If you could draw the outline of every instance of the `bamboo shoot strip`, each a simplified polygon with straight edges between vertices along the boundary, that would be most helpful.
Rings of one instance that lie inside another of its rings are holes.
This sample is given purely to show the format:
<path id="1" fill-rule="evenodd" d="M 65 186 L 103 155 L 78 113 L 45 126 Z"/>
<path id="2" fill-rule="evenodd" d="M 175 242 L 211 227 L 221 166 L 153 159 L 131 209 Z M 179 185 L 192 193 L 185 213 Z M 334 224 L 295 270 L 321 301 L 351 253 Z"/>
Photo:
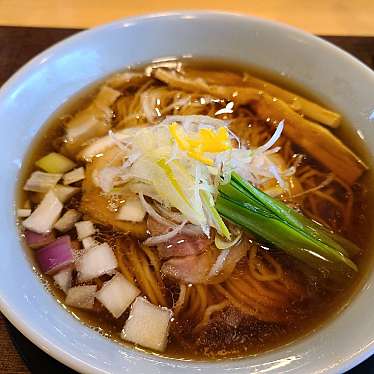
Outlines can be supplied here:
<path id="1" fill-rule="evenodd" d="M 292 107 L 295 111 L 300 112 L 309 118 L 313 120 L 334 128 L 338 127 L 341 122 L 341 116 L 340 114 L 329 110 L 292 92 L 286 90 L 275 85 L 247 74 L 246 74 L 243 81 L 254 88 L 260 89 L 271 95 L 284 101 Z"/>
<path id="2" fill-rule="evenodd" d="M 258 116 L 264 120 L 268 120 L 270 118 L 272 122 L 278 122 L 285 120 L 284 133 L 288 138 L 329 169 L 337 176 L 346 182 L 351 185 L 357 180 L 368 167 L 346 146 L 328 130 L 320 125 L 307 120 L 290 108 L 286 103 L 279 99 L 275 99 L 269 95 L 264 93 L 261 99 L 253 104 Z"/>
<path id="3" fill-rule="evenodd" d="M 324 125 L 335 128 L 339 126 L 341 122 L 341 115 L 325 108 L 307 99 L 273 84 L 247 74 L 243 76 L 234 73 L 217 71 L 215 72 L 192 69 L 188 69 L 177 75 L 162 69 L 155 70 L 156 77 L 172 86 L 189 91 L 193 88 L 207 92 L 213 95 L 221 95 L 229 100 L 234 92 L 238 92 L 239 96 L 246 97 L 250 94 L 254 93 L 253 89 L 257 89 L 257 92 L 263 91 L 271 95 L 284 101 L 292 107 L 295 111 L 300 112 L 305 116 Z"/>
<path id="4" fill-rule="evenodd" d="M 154 73 L 155 77 L 165 83 L 174 88 L 181 89 L 190 92 L 199 92 L 209 94 L 216 97 L 234 101 L 238 105 L 246 104 L 250 102 L 259 100 L 261 96 L 261 92 L 260 90 L 248 87 L 213 85 L 209 85 L 202 78 L 190 79 L 186 78 L 180 74 L 162 69 L 157 69 Z"/>

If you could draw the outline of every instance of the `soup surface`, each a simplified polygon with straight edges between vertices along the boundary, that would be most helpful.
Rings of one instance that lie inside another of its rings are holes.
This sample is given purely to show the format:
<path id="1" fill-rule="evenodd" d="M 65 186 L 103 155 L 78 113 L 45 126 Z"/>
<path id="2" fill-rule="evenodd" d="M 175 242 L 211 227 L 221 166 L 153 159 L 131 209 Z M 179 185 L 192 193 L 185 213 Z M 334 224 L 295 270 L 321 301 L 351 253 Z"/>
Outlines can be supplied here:
<path id="1" fill-rule="evenodd" d="M 350 149 L 353 144 L 339 140 L 340 115 L 300 96 L 254 76 L 245 70 L 211 63 L 172 62 L 161 65 L 156 64 L 116 74 L 73 99 L 42 130 L 24 161 L 19 187 L 18 212 L 20 230 L 31 257 L 39 268 L 39 275 L 61 304 L 82 322 L 121 343 L 135 343 L 136 347 L 171 357 L 200 360 L 242 357 L 263 352 L 288 343 L 312 331 L 345 307 L 364 276 L 369 254 L 366 248 L 370 224 L 368 214 L 368 168 Z"/>

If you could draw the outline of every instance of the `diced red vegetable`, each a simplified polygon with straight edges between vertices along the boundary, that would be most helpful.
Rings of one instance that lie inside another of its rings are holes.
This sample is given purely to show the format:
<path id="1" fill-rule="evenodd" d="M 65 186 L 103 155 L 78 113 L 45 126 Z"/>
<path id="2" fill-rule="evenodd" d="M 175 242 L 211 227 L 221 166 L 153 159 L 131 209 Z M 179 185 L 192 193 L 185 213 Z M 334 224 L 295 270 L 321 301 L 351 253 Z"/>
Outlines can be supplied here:
<path id="1" fill-rule="evenodd" d="M 45 234 L 40 234 L 26 229 L 24 232 L 25 240 L 28 246 L 33 249 L 37 249 L 47 245 L 54 241 L 55 240 L 55 236 L 52 232 Z"/>
<path id="2" fill-rule="evenodd" d="M 39 249 L 36 253 L 36 258 L 42 272 L 46 274 L 54 274 L 65 267 L 66 267 L 73 262 L 73 253 L 71 241 L 69 236 L 65 235 L 58 238 L 54 241 L 48 245 L 44 247 Z"/>

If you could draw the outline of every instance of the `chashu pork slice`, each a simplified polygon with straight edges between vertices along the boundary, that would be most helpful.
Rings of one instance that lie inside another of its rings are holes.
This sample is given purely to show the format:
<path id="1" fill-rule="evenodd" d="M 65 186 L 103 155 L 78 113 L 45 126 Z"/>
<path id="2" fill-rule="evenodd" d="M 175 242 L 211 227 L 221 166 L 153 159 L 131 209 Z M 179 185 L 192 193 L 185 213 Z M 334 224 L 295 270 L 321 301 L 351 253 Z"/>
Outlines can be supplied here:
<path id="1" fill-rule="evenodd" d="M 94 175 L 100 170 L 105 167 L 112 166 L 119 166 L 122 160 L 120 156 L 120 150 L 115 146 L 105 151 L 101 157 L 96 157 L 92 159 L 92 162 L 88 163 L 86 169 L 86 177 L 82 185 L 82 189 L 83 193 L 81 203 L 81 210 L 87 218 L 96 223 L 113 227 L 113 229 L 133 234 L 135 236 L 141 238 L 145 237 L 146 233 L 146 226 L 145 222 L 129 222 L 116 219 L 118 213 L 111 209 L 109 202 L 110 198 L 111 197 L 106 194 L 95 184 Z"/>

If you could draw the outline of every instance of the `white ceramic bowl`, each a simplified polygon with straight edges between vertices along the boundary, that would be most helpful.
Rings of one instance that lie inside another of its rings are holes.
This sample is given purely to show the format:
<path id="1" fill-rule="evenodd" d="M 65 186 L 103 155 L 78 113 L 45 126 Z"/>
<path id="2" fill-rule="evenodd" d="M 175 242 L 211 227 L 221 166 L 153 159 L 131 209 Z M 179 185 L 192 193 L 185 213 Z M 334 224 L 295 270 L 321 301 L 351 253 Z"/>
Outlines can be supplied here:
<path id="1" fill-rule="evenodd" d="M 273 373 L 304 373 L 341 372 L 359 363 L 374 352 L 374 320 L 373 316 L 374 284 L 373 272 L 352 303 L 336 318 L 318 331 L 292 344 L 254 358 L 232 361 L 201 363 L 165 359 L 118 345 L 81 324 L 65 311 L 43 287 L 34 273 L 18 240 L 15 224 L 14 204 L 16 179 L 25 153 L 34 135 L 53 112 L 72 95 L 90 83 L 114 71 L 133 64 L 166 57 L 189 56 L 216 58 L 262 67 L 275 73 L 283 74 L 323 100 L 327 104 L 339 110 L 356 129 L 374 154 L 374 124 L 369 118 L 374 108 L 374 73 L 351 56 L 322 40 L 295 29 L 272 22 L 244 16 L 219 13 L 177 13 L 154 15 L 123 20 L 78 34 L 54 46 L 32 60 L 9 80 L 0 90 L 1 152 L 0 164 L 1 170 L 0 194 L 1 200 L 0 230 L 1 234 L 0 285 L 0 299 L 1 311 L 24 335 L 49 354 L 80 372 L 149 374 L 166 373 L 203 373 L 216 374 L 225 372 L 246 373 L 250 372 Z"/>

